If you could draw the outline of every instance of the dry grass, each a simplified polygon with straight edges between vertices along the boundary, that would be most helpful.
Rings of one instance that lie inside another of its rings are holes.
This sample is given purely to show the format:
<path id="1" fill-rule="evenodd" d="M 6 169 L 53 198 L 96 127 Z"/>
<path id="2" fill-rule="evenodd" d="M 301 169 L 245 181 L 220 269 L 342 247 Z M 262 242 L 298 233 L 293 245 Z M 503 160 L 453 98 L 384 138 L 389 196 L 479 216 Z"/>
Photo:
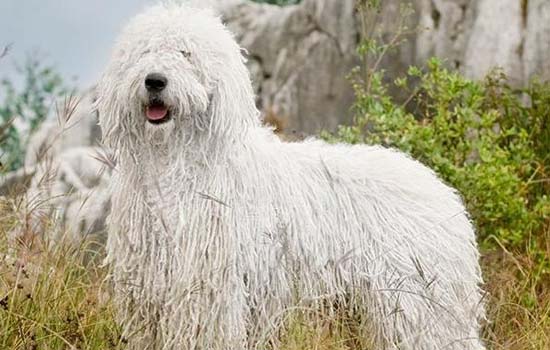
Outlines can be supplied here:
<path id="1" fill-rule="evenodd" d="M 486 283 L 489 324 L 486 325 L 483 336 L 489 350 L 537 350 L 550 349 L 550 271 L 544 269 L 540 256 L 525 254 L 519 255 L 501 250 L 483 253 L 482 264 Z M 369 345 L 369 339 L 360 335 L 358 323 L 344 314 L 329 318 L 323 316 L 316 318 L 305 318 L 301 313 L 297 318 L 292 319 L 283 338 L 284 349 L 293 350 L 315 349 L 324 350 L 339 350 L 372 349 Z M 549 248 L 542 260 L 550 258 Z M 550 248 L 550 240 L 547 236 L 546 242 Z"/>
<path id="2" fill-rule="evenodd" d="M 550 349 L 550 271 L 544 269 L 544 265 L 539 261 L 540 257 L 526 254 L 516 255 L 501 250 L 485 254 L 483 261 L 486 283 L 486 289 L 490 292 L 489 309 L 489 318 L 492 322 L 486 327 L 485 336 L 491 349 L 505 350 L 521 350 L 530 349 L 537 350 Z M 550 255 L 550 248 L 542 259 L 546 259 L 547 266 Z"/>
<path id="3" fill-rule="evenodd" d="M 87 243 L 75 248 L 62 243 L 48 249 L 46 243 L 36 240 L 17 245 L 17 249 L 8 251 L 6 235 L 18 224 L 12 211 L 4 206 L 0 213 L 0 330 L 0 349 L 123 349 L 125 341 L 120 335 L 120 327 L 115 321 L 114 310 L 106 277 L 108 272 L 97 263 L 101 258 L 90 253 Z M 518 255 L 503 251 L 496 251 L 484 254 L 483 263 L 489 296 L 489 317 L 493 322 L 486 327 L 485 336 L 490 349 L 550 349 L 550 282 L 548 272 L 541 269 L 540 256 Z M 281 333 L 280 344 L 273 347 L 290 350 L 304 350 L 309 349 L 334 350 L 371 349 L 370 340 L 363 330 L 368 328 L 365 321 L 344 311 L 331 315 L 320 311 L 301 309 L 289 314 Z"/>
<path id="4" fill-rule="evenodd" d="M 19 349 L 23 350 L 54 349 L 122 349 L 123 341 L 120 337 L 120 329 L 114 318 L 114 309 L 110 301 L 105 268 L 101 268 L 98 263 L 99 257 L 90 249 L 92 242 L 87 242 L 77 247 L 62 243 L 53 246 L 38 239 L 8 246 L 7 234 L 18 224 L 12 212 L 4 206 L 0 214 L 0 349 Z"/>

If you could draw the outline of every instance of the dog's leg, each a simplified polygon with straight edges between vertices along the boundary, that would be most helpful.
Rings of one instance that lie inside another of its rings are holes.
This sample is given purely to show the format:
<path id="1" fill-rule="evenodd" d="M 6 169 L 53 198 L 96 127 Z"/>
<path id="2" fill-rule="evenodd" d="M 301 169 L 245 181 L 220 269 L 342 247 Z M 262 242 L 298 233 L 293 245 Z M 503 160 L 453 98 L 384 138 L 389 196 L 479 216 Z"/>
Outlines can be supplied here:
<path id="1" fill-rule="evenodd" d="M 441 283 L 435 280 L 426 282 L 411 277 L 395 278 L 391 279 L 379 280 L 374 283 L 374 287 L 369 294 L 372 302 L 369 312 L 384 348 L 409 350 L 418 349 L 481 350 L 485 349 L 479 338 L 479 326 L 475 316 L 477 306 L 475 302 L 478 291 L 464 284 Z"/>

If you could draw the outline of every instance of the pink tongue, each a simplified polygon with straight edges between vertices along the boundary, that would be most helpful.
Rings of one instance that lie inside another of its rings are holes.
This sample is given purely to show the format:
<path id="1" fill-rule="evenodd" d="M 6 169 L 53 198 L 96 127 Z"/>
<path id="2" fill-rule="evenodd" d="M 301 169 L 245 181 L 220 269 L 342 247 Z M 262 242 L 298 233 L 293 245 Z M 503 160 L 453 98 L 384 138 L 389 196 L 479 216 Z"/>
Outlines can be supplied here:
<path id="1" fill-rule="evenodd" d="M 165 106 L 150 106 L 148 107 L 147 108 L 146 115 L 149 120 L 157 121 L 162 119 L 167 116 L 168 110 Z"/>

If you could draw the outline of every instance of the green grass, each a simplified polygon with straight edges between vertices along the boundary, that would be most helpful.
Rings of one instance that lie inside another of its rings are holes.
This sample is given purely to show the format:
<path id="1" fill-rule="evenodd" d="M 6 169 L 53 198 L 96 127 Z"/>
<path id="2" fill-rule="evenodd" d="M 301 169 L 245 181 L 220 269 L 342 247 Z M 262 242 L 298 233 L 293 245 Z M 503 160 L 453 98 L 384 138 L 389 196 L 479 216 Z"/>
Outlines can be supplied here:
<path id="1" fill-rule="evenodd" d="M 49 249 L 47 244 L 37 239 L 27 239 L 16 246 L 16 250 L 8 249 L 6 235 L 19 224 L 5 207 L 1 212 L 0 275 L 0 349 L 121 349 L 123 344 L 120 334 L 120 327 L 116 322 L 108 284 L 106 280 L 107 270 L 99 266 L 97 257 L 93 258 L 88 243 L 75 247 L 61 243 Z"/>
<path id="2" fill-rule="evenodd" d="M 19 349 L 124 349 L 125 340 L 121 338 L 121 327 L 116 323 L 115 311 L 107 278 L 108 269 L 100 266 L 101 256 L 93 256 L 87 243 L 75 248 L 61 242 L 48 249 L 46 243 L 28 238 L 18 244 L 15 251 L 9 249 L 5 238 L 8 232 L 19 225 L 10 208 L 5 206 L 0 211 L 0 226 L 2 241 L 0 245 L 0 349 L 12 350 Z M 540 278 L 540 265 L 537 261 L 539 255 L 533 256 L 524 251 L 510 252 L 500 249 L 485 253 L 482 260 L 488 293 L 489 317 L 492 322 L 485 328 L 484 337 L 490 349 L 550 349 L 550 281 Z M 352 317 L 344 311 L 331 315 L 323 311 L 301 309 L 289 314 L 280 333 L 280 343 L 277 348 L 291 350 L 314 349 L 327 350 L 371 349 L 367 322 L 356 315 Z M 545 240 L 547 248 L 546 254 L 550 255 L 550 233 Z"/>

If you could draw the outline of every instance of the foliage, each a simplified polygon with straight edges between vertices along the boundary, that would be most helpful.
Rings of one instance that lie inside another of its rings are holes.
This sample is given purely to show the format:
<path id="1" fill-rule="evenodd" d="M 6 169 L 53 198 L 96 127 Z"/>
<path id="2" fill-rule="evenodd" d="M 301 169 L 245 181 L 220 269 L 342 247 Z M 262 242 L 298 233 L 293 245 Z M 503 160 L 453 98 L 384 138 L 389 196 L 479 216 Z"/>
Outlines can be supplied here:
<path id="1" fill-rule="evenodd" d="M 498 244 L 508 248 L 530 249 L 537 245 L 537 237 L 543 237 L 550 228 L 550 105 L 550 83 L 533 82 L 525 89 L 514 89 L 508 85 L 505 75 L 495 69 L 484 81 L 473 81 L 446 69 L 438 59 L 429 60 L 425 69 L 411 67 L 406 75 L 395 80 L 391 87 L 384 82 L 385 72 L 377 67 L 378 58 L 371 67 L 372 56 L 382 56 L 392 44 L 381 44 L 369 36 L 359 47 L 358 51 L 365 64 L 353 71 L 350 77 L 356 96 L 354 125 L 341 127 L 336 135 L 326 137 L 332 140 L 354 143 L 380 144 L 401 149 L 435 170 L 441 177 L 461 193 L 478 228 L 479 236 L 488 248 Z M 390 88 L 404 91 L 411 97 L 399 104 L 388 92 Z"/>
<path id="2" fill-rule="evenodd" d="M 398 19 L 395 33 L 381 35 L 375 31 L 381 4 L 378 0 L 360 0 L 359 14 L 363 39 L 357 50 L 362 62 L 349 76 L 356 95 L 356 101 L 353 107 L 355 116 L 353 125 L 341 126 L 335 135 L 324 134 L 325 138 L 333 142 L 377 144 L 398 148 L 435 170 L 441 178 L 460 192 L 476 226 L 483 253 L 482 264 L 489 294 L 488 301 L 488 318 L 493 322 L 486 327 L 484 337 L 493 349 L 549 348 L 550 344 L 550 260 L 550 94 L 550 84 L 535 80 L 521 90 L 510 86 L 505 75 L 497 69 L 492 72 L 482 81 L 473 81 L 445 68 L 445 63 L 433 58 L 423 67 L 412 67 L 399 78 L 390 82 L 380 64 L 387 53 L 396 50 L 408 32 L 404 19 L 409 12 L 405 6 L 402 10 L 402 16 Z M 392 96 L 406 96 L 402 101 Z"/>
<path id="3" fill-rule="evenodd" d="M 97 243 L 87 242 L 79 246 L 71 245 L 69 239 L 52 242 L 48 242 L 32 233 L 24 231 L 25 225 L 18 219 L 25 213 L 32 209 L 22 206 L 23 202 L 15 198 L 1 198 L 0 209 L 0 349 L 7 349 L 122 349 L 125 341 L 121 336 L 121 330 L 115 319 L 113 304 L 109 296 L 110 292 L 106 279 L 107 269 L 99 266 L 101 255 L 97 253 Z M 8 243 L 7 236 L 15 229 L 22 232 L 18 244 Z M 54 235 L 48 231 L 47 235 Z"/>
<path id="4" fill-rule="evenodd" d="M 356 117 L 354 125 L 341 127 L 335 139 L 347 142 L 358 143 L 380 144 L 401 149 L 432 168 L 447 182 L 458 189 L 463 196 L 470 212 L 479 229 L 479 236 L 487 245 L 497 242 L 507 247 L 526 247 L 537 243 L 533 236 L 542 235 L 548 228 L 550 216 L 550 119 L 550 84 L 533 83 L 525 89 L 515 90 L 508 86 L 505 77 L 496 71 L 481 82 L 474 82 L 444 68 L 438 60 L 432 58 L 425 73 L 412 66 L 407 77 L 395 81 L 398 86 L 409 88 L 409 81 L 414 78 L 418 81 L 411 93 L 415 96 L 409 101 L 416 106 L 411 114 L 404 105 L 397 104 L 387 93 L 387 88 L 382 82 L 382 73 L 376 73 L 368 92 L 360 79 L 354 79 L 357 100 L 355 107 Z"/>
<path id="5" fill-rule="evenodd" d="M 324 134 L 325 138 L 335 142 L 379 144 L 402 149 L 434 169 L 446 181 L 460 191 L 477 226 L 484 251 L 482 262 L 488 295 L 489 323 L 484 335 L 490 349 L 550 349 L 550 279 L 548 274 L 550 250 L 550 84 L 534 81 L 525 89 L 515 89 L 509 86 L 504 75 L 496 70 L 481 82 L 472 81 L 445 69 L 441 61 L 433 59 L 423 68 L 411 67 L 406 75 L 388 84 L 385 73 L 380 67 L 381 57 L 397 46 L 406 30 L 400 23 L 396 34 L 385 38 L 372 36 L 379 0 L 361 0 L 361 5 L 370 12 L 362 18 L 364 40 L 358 49 L 364 63 L 349 75 L 357 96 L 354 107 L 355 119 L 354 125 L 342 126 L 335 135 Z M 113 303 L 105 279 L 108 270 L 86 262 L 84 245 L 75 249 L 59 243 L 52 249 L 45 243 L 13 250 L 3 240 L 14 227 L 24 225 L 12 218 L 22 216 L 0 205 L 0 330 L 0 349 L 123 349 L 125 340 L 120 337 L 120 326 L 115 322 Z M 329 315 L 313 309 L 289 316 L 281 335 L 282 349 L 351 349 L 370 348 L 358 334 L 363 325 L 347 315 Z M 61 84 L 52 86 L 44 83 L 56 75 L 53 71 L 28 86 L 35 86 L 34 97 L 22 98 L 24 94 L 13 88 L 12 99 L 20 104 L 2 103 L 0 111 L 5 111 L 7 106 L 19 105 L 29 121 L 40 113 L 29 114 L 26 106 L 48 106 L 47 99 L 60 91 Z M 398 89 L 410 97 L 399 102 L 390 96 L 390 89 Z M 6 114 L 2 112 L 2 123 L 6 122 Z M 23 207 L 14 210 L 27 212 Z"/>
<path id="6" fill-rule="evenodd" d="M 4 99 L 0 104 L 0 124 L 3 162 L 8 170 L 16 169 L 22 165 L 23 157 L 28 135 L 33 132 L 47 115 L 55 98 L 67 94 L 69 90 L 60 75 L 50 66 L 46 66 L 36 58 L 29 57 L 22 66 L 17 66 L 17 72 L 23 79 L 23 86 L 19 89 L 14 82 L 8 79 L 3 79 L 0 83 L 1 95 Z"/>
<path id="7" fill-rule="evenodd" d="M 325 138 L 333 142 L 377 144 L 398 148 L 435 170 L 441 178 L 460 192 L 476 226 L 483 253 L 482 264 L 488 293 L 488 318 L 493 322 L 486 327 L 484 337 L 490 347 L 496 349 L 541 349 L 550 347 L 550 191 L 550 82 L 543 83 L 535 80 L 521 90 L 510 86 L 505 75 L 497 69 L 492 72 L 482 81 L 473 81 L 445 68 L 445 63 L 437 59 L 430 60 L 425 67 L 413 67 L 392 82 L 380 67 L 385 55 L 397 49 L 410 31 L 405 25 L 410 8 L 404 6 L 393 33 L 381 33 L 377 31 L 381 4 L 380 0 L 358 0 L 362 39 L 357 52 L 363 63 L 349 75 L 356 95 L 356 101 L 353 107 L 355 116 L 353 125 L 341 126 L 336 134 L 323 133 Z M 392 96 L 406 96 L 401 101 Z"/>

